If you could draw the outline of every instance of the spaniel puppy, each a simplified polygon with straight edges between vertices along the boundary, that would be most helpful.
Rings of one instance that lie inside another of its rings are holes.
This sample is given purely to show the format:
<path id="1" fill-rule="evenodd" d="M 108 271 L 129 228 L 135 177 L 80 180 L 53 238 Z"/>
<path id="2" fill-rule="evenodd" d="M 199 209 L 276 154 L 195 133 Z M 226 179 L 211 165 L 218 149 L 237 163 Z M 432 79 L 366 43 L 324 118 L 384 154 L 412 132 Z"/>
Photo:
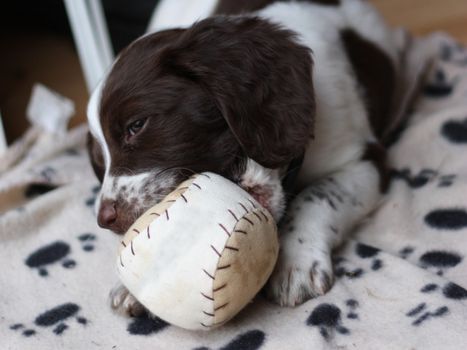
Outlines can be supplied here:
<path id="1" fill-rule="evenodd" d="M 223 175 L 246 189 L 280 221 L 280 257 L 266 288 L 267 295 L 280 305 L 294 306 L 327 292 L 333 285 L 332 250 L 341 243 L 349 231 L 375 207 L 385 184 L 382 175 L 385 152 L 379 141 L 390 118 L 398 66 L 397 51 L 390 32 L 381 18 L 367 2 L 358 0 L 274 1 L 263 0 L 244 1 L 220 1 L 217 15 L 198 22 L 188 28 L 172 29 L 145 35 L 121 52 L 107 76 L 92 94 L 88 109 L 90 132 L 89 147 L 93 167 L 103 186 L 97 203 L 99 225 L 120 234 L 124 233 L 136 218 L 195 172 L 210 171 Z M 135 316 L 145 309 L 120 285 L 111 295 L 113 307 Z"/>

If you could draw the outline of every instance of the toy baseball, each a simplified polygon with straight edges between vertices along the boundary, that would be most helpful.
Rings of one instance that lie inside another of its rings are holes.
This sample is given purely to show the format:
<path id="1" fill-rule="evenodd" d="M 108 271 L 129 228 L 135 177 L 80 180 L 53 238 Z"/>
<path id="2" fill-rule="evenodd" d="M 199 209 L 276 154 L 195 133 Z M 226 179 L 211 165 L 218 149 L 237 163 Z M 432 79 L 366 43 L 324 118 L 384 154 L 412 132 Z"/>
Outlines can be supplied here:
<path id="1" fill-rule="evenodd" d="M 142 305 L 158 317 L 170 323 L 186 329 L 209 329 L 223 324 L 237 314 L 260 290 L 272 272 L 277 259 L 279 246 L 276 225 L 270 213 L 240 187 L 220 176 L 212 173 L 201 173 L 184 182 L 161 202 L 150 209 L 137 220 L 124 236 L 117 261 L 119 276 L 122 282 Z"/>

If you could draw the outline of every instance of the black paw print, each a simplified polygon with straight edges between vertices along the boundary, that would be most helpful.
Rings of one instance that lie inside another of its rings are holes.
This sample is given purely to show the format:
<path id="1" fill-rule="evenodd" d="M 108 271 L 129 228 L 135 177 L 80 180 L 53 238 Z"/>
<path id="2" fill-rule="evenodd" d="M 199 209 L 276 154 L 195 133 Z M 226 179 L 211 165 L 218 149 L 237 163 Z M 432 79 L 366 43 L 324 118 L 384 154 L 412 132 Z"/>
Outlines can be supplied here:
<path id="1" fill-rule="evenodd" d="M 459 79 L 454 79 L 448 80 L 443 70 L 438 69 L 433 77 L 430 82 L 426 84 L 423 91 L 426 96 L 434 98 L 440 98 L 448 96 L 453 92 L 454 88 L 457 83 Z"/>
<path id="2" fill-rule="evenodd" d="M 263 344 L 266 337 L 265 333 L 260 330 L 250 330 L 237 336 L 232 340 L 228 343 L 220 348 L 218 350 L 236 350 L 240 349 L 245 350 L 255 350 L 260 348 Z M 198 347 L 192 350 L 211 350 L 207 347 L 203 346 L 202 347 Z"/>
<path id="3" fill-rule="evenodd" d="M 162 330 L 169 326 L 169 324 L 159 318 L 155 317 L 151 317 L 146 315 L 132 319 L 132 322 L 128 325 L 127 330 L 130 334 L 135 335 L 148 335 L 152 334 L 157 333 Z"/>
<path id="4" fill-rule="evenodd" d="M 411 322 L 413 326 L 419 326 L 426 321 L 431 318 L 440 317 L 445 315 L 449 313 L 449 310 L 447 306 L 442 306 L 438 307 L 434 310 L 430 311 L 427 311 L 427 304 L 423 302 L 418 305 L 414 308 L 410 310 L 405 315 L 410 318 L 415 318 L 415 320 Z"/>
<path id="5" fill-rule="evenodd" d="M 54 334 L 59 335 L 63 334 L 65 330 L 69 328 L 68 324 L 65 321 L 69 322 L 73 317 L 76 322 L 84 326 L 88 323 L 87 319 L 79 315 L 80 308 L 77 304 L 71 303 L 67 303 L 55 307 L 52 309 L 44 312 L 37 316 L 34 321 L 34 325 L 41 327 L 50 327 L 55 326 L 52 330 Z M 9 328 L 14 331 L 21 331 L 23 336 L 28 337 L 35 335 L 37 331 L 31 327 L 27 327 L 21 323 L 17 323 L 10 326 Z"/>
<path id="6" fill-rule="evenodd" d="M 52 184 L 44 183 L 30 183 L 26 188 L 24 194 L 25 198 L 32 199 L 49 192 L 54 190 L 59 187 L 57 186 Z"/>
<path id="7" fill-rule="evenodd" d="M 416 249 L 410 246 L 407 246 L 403 248 L 398 252 L 398 255 L 403 259 L 407 259 L 414 251 Z"/>
<path id="8" fill-rule="evenodd" d="M 350 268 L 349 266 L 345 266 L 347 262 L 346 258 L 335 256 L 337 257 L 333 257 L 334 275 L 338 278 L 342 277 L 346 277 L 350 279 L 354 279 L 359 278 L 363 276 L 365 272 L 362 268 Z"/>
<path id="9" fill-rule="evenodd" d="M 435 283 L 429 283 L 425 285 L 421 288 L 420 292 L 424 294 L 429 294 L 440 293 L 448 300 L 452 300 L 459 301 L 467 299 L 467 290 L 456 284 L 451 282 L 447 282 L 443 287 Z M 412 323 L 413 326 L 418 326 L 428 320 L 432 318 L 439 317 L 449 314 L 449 308 L 445 305 L 438 307 L 434 310 L 430 311 L 427 310 L 427 305 L 424 301 L 414 308 L 407 312 L 406 316 L 411 317 L 416 319 Z"/>
<path id="10" fill-rule="evenodd" d="M 390 173 L 393 180 L 401 180 L 407 183 L 408 186 L 413 189 L 417 189 L 423 187 L 427 184 L 432 181 L 437 180 L 437 187 L 450 187 L 454 182 L 456 175 L 452 174 L 440 175 L 436 170 L 428 169 L 424 169 L 420 170 L 417 174 L 412 175 L 411 170 L 407 168 L 404 168 L 400 170 L 396 169 L 392 169 Z"/>
<path id="11" fill-rule="evenodd" d="M 328 341 L 336 332 L 340 334 L 347 335 L 351 333 L 350 330 L 343 325 L 342 316 L 342 312 L 340 308 L 333 304 L 324 303 L 317 306 L 311 313 L 306 322 L 307 325 L 312 326 L 319 327 L 320 334 Z M 351 320 L 355 320 L 359 317 L 356 311 L 359 305 L 357 301 L 353 299 L 346 300 L 346 306 L 348 309 L 347 318 Z"/>
<path id="12" fill-rule="evenodd" d="M 444 139 L 454 144 L 461 144 L 465 145 L 467 142 L 467 118 L 461 119 L 463 120 L 458 119 L 454 119 L 444 122 L 440 130 L 442 135 Z"/>
<path id="13" fill-rule="evenodd" d="M 91 208 L 93 208 L 99 192 L 101 188 L 101 186 L 99 185 L 95 185 L 97 186 L 92 187 L 91 192 L 92 193 L 90 197 L 86 199 L 85 204 L 87 206 Z"/>
<path id="14" fill-rule="evenodd" d="M 77 148 L 72 148 L 72 147 L 67 149 L 63 152 L 67 155 L 72 156 L 76 156 L 80 155 L 80 150 Z"/>
<path id="15" fill-rule="evenodd" d="M 61 263 L 63 267 L 68 269 L 76 267 L 76 261 L 70 258 L 71 248 L 69 244 L 63 241 L 57 241 L 40 248 L 35 251 L 28 256 L 25 262 L 27 266 L 33 269 L 38 269 L 39 275 L 44 277 L 49 275 L 47 268 L 51 265 Z M 87 252 L 94 250 L 94 242 L 96 239 L 96 235 L 89 233 L 85 233 L 78 236 L 78 240 L 82 243 L 82 249 Z"/>
<path id="16" fill-rule="evenodd" d="M 424 221 L 430 228 L 440 230 L 459 230 L 467 228 L 467 211 L 462 208 L 453 207 L 455 208 L 449 208 L 435 209 L 431 211 L 425 215 Z"/>
<path id="17" fill-rule="evenodd" d="M 415 189 L 420 188 L 424 186 L 434 178 L 438 174 L 435 170 L 429 169 L 424 169 L 420 170 L 417 174 L 412 175 L 411 170 L 407 168 L 404 168 L 400 170 L 396 169 L 392 169 L 390 174 L 392 179 L 397 180 L 401 180 L 405 181 L 410 188 Z"/>
<path id="18" fill-rule="evenodd" d="M 69 245 L 62 241 L 57 241 L 55 242 L 40 248 L 31 254 L 29 256 L 25 261 L 26 265 L 33 269 L 36 268 L 38 269 L 40 276 L 47 276 L 48 272 L 46 266 L 60 262 L 61 262 L 63 267 L 67 268 L 71 268 L 75 267 L 76 263 L 74 260 L 67 258 L 71 250 Z"/>
<path id="19" fill-rule="evenodd" d="M 427 294 L 435 293 L 436 292 L 441 291 L 442 295 L 448 299 L 457 300 L 462 300 L 467 299 L 467 290 L 456 284 L 451 282 L 449 282 L 442 287 L 442 288 L 438 285 L 434 283 L 429 283 L 422 287 L 421 292 Z"/>
<path id="20" fill-rule="evenodd" d="M 351 279 L 361 278 L 366 272 L 366 270 L 360 267 L 352 267 L 348 264 L 346 259 L 342 257 L 333 257 L 334 267 L 334 273 L 337 278 L 344 277 Z M 359 243 L 355 246 L 355 251 L 358 256 L 363 259 L 370 259 L 371 264 L 369 267 L 371 270 L 376 271 L 380 270 L 384 265 L 383 261 L 379 258 L 377 256 L 380 251 L 379 249 L 363 244 Z"/>
<path id="21" fill-rule="evenodd" d="M 455 63 L 461 66 L 466 66 L 467 64 L 467 53 L 465 49 L 462 45 L 449 43 L 445 43 L 441 48 L 440 57 L 441 55 L 442 60 L 450 62 Z"/>
<path id="22" fill-rule="evenodd" d="M 82 249 L 87 252 L 93 251 L 95 247 L 94 248 L 94 243 L 96 239 L 96 237 L 94 234 L 90 233 L 85 233 L 78 236 L 79 241 L 82 243 Z"/>
<path id="23" fill-rule="evenodd" d="M 419 264 L 424 268 L 430 270 L 435 270 L 438 275 L 442 276 L 447 269 L 454 267 L 462 261 L 462 257 L 456 253 L 452 252 L 433 250 L 434 251 L 429 251 L 420 256 L 419 260 Z"/>
<path id="24" fill-rule="evenodd" d="M 380 251 L 379 249 L 374 247 L 370 246 L 360 243 L 359 242 L 356 246 L 356 253 L 359 257 L 363 259 L 367 259 L 371 258 L 372 260 L 371 268 L 373 271 L 377 271 L 383 267 L 383 263 L 381 259 L 377 258 L 376 257 Z"/>
<path id="25" fill-rule="evenodd" d="M 55 177 L 56 171 L 53 167 L 47 166 L 45 168 L 40 171 L 40 175 L 43 177 L 46 182 L 52 182 L 54 175 Z"/>
<path id="26" fill-rule="evenodd" d="M 360 316 L 356 312 L 359 306 L 359 304 L 357 300 L 353 299 L 349 299 L 346 301 L 346 305 L 349 309 L 347 316 L 348 319 L 358 319 L 359 317 Z"/>

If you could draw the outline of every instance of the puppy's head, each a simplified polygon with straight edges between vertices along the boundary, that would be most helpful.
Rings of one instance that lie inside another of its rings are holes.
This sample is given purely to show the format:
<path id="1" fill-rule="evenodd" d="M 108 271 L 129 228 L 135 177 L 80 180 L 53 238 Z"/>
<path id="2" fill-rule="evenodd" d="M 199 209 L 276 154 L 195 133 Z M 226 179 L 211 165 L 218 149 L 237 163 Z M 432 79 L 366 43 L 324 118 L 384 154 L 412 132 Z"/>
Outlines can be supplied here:
<path id="1" fill-rule="evenodd" d="M 168 30 L 145 36 L 137 40 L 120 54 L 105 81 L 97 87 L 89 102 L 88 115 L 90 130 L 89 149 L 94 170 L 103 184 L 98 203 L 98 222 L 101 226 L 122 234 L 141 213 L 158 202 L 184 179 L 197 172 L 210 171 L 220 174 L 238 183 L 249 191 L 278 218 L 284 209 L 284 197 L 280 182 L 283 171 L 294 158 L 302 154 L 311 135 L 314 110 L 312 83 L 312 64 L 309 50 L 296 43 L 292 33 L 258 18 L 238 18 L 218 17 L 204 20 L 187 29 Z"/>

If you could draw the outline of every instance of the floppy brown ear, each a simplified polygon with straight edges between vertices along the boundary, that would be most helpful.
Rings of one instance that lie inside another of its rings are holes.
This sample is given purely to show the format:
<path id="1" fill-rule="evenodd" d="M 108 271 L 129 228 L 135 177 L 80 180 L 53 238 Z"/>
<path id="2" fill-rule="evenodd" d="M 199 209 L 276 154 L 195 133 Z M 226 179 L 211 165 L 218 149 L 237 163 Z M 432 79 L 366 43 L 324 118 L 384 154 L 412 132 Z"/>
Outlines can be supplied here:
<path id="1" fill-rule="evenodd" d="M 293 159 L 302 155 L 309 140 L 312 136 L 314 113 L 314 97 L 312 79 L 312 62 L 310 50 L 296 43 L 294 34 L 264 20 L 254 17 L 248 18 L 215 17 L 199 22 L 186 31 L 160 56 L 163 64 L 172 68 L 172 72 L 197 82 L 211 93 L 216 104 L 247 156 L 264 166 L 274 168 L 288 164 Z"/>

